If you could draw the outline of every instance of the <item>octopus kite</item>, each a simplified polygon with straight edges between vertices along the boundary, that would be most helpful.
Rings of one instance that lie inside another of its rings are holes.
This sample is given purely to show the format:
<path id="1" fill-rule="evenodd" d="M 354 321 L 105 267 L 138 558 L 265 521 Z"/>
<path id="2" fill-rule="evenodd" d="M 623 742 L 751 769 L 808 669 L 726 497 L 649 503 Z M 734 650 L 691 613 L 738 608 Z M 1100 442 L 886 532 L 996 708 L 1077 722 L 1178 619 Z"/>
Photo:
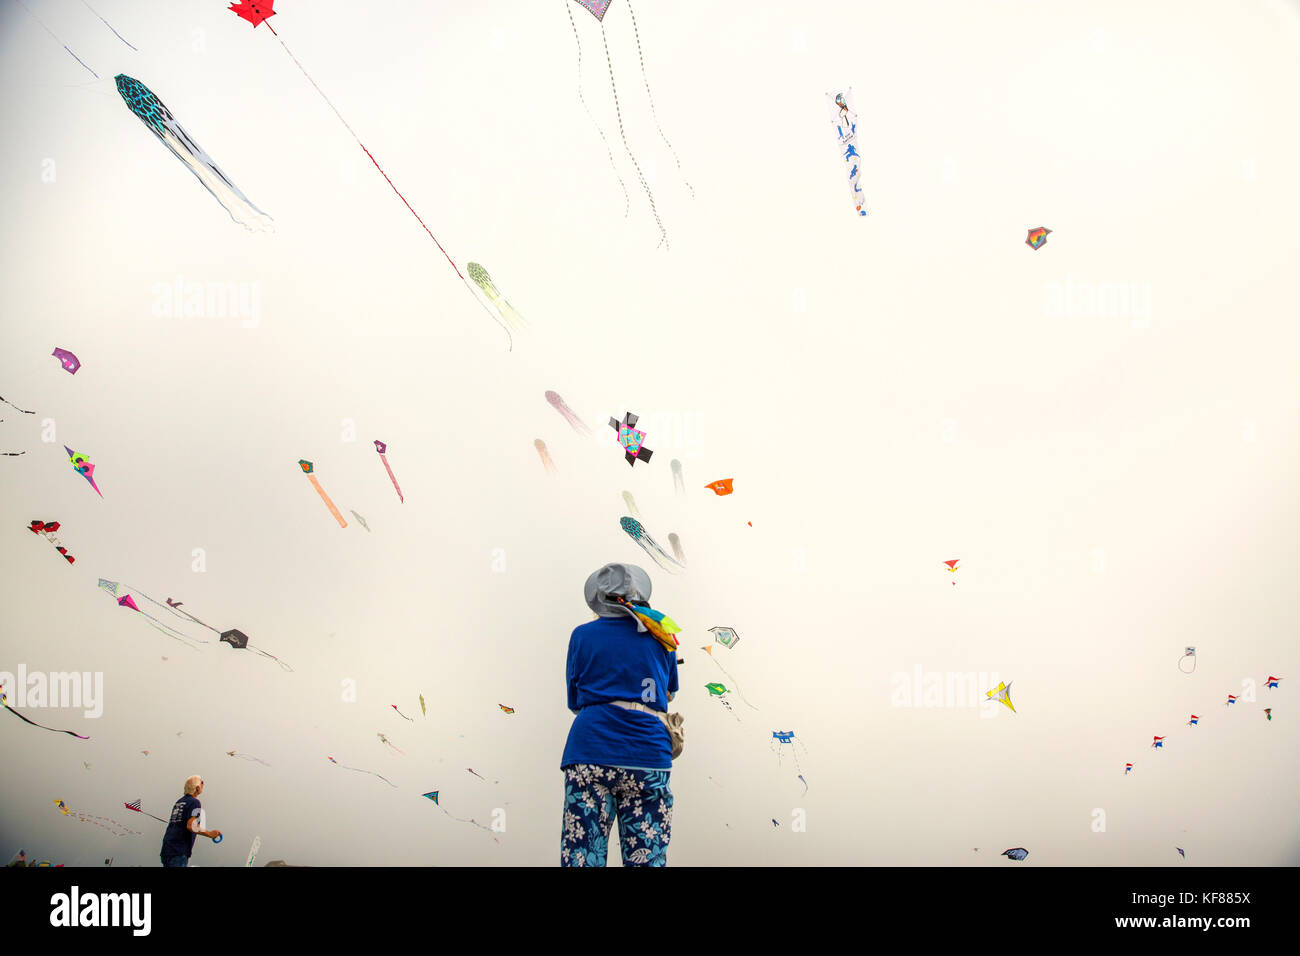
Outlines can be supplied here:
<path id="1" fill-rule="evenodd" d="M 184 129 L 158 97 L 141 82 L 122 73 L 114 77 L 118 91 L 129 108 L 145 125 L 193 174 L 228 213 L 232 220 L 251 231 L 261 231 L 270 228 L 272 219 L 255 206 L 230 180 Z"/>
<path id="2" fill-rule="evenodd" d="M 620 519 L 620 524 L 623 530 L 663 569 L 671 572 L 674 566 L 678 568 L 683 568 L 675 559 L 666 553 L 663 549 L 645 530 L 641 523 L 632 517 L 625 516 Z"/>
<path id="3" fill-rule="evenodd" d="M 542 439 L 539 438 L 534 441 L 535 448 L 538 453 L 544 468 L 546 472 L 552 474 L 556 473 L 557 469 L 550 455 L 546 445 Z"/>
<path id="4" fill-rule="evenodd" d="M 502 320 L 500 323 L 510 339 L 510 350 L 512 350 L 512 342 L 511 329 L 522 331 L 526 326 L 524 319 L 499 292 L 485 268 L 478 263 L 469 262 L 466 270 L 469 277 L 496 309 Z"/>
<path id="5" fill-rule="evenodd" d="M 590 437 L 592 433 L 588 428 L 567 405 L 559 394 L 549 389 L 545 394 L 546 400 L 560 413 L 576 432 Z"/>

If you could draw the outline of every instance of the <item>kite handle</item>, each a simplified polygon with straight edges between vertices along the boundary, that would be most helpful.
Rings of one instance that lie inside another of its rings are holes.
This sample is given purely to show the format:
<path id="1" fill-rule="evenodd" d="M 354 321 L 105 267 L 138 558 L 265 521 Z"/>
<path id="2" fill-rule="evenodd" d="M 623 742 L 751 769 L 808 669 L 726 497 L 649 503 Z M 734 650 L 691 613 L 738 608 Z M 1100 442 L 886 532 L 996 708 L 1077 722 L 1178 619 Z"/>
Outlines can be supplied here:
<path id="1" fill-rule="evenodd" d="M 218 835 L 213 841 L 214 844 L 220 844 L 224 838 L 224 835 Z"/>

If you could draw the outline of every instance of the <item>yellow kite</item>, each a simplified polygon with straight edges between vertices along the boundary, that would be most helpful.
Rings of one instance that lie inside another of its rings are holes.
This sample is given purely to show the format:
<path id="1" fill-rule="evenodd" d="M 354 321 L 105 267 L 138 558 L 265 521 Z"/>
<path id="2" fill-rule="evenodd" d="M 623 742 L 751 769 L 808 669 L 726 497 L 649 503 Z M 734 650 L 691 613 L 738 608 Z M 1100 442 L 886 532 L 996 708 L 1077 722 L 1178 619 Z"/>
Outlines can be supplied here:
<path id="1" fill-rule="evenodd" d="M 997 688 L 987 692 L 986 696 L 990 699 L 996 700 L 1007 706 L 1014 714 L 1015 710 L 1010 698 L 1010 684 L 1005 684 L 1000 682 Z"/>

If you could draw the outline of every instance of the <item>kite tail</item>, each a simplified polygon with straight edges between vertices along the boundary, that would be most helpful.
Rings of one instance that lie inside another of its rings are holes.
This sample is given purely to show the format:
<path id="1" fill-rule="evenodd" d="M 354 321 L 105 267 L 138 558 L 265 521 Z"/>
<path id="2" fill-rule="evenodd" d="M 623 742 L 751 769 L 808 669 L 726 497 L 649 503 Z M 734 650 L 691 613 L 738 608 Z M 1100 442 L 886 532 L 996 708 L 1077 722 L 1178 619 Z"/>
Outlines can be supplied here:
<path id="1" fill-rule="evenodd" d="M 399 500 L 404 504 L 404 497 L 398 483 L 385 455 L 380 456 L 383 462 L 392 483 L 396 491 L 399 496 Z"/>
<path id="2" fill-rule="evenodd" d="M 522 330 L 527 327 L 527 322 L 519 312 L 505 299 L 502 297 L 498 299 L 498 306 L 504 318 L 513 325 L 517 329 Z"/>
<path id="3" fill-rule="evenodd" d="M 273 229 L 271 218 L 257 207 L 231 182 L 210 157 L 188 134 L 173 117 L 162 121 L 162 133 L 153 126 L 148 127 L 192 173 L 229 214 L 233 221 L 251 232 L 267 231 Z"/>
<path id="4" fill-rule="evenodd" d="M 653 97 L 647 75 L 634 12 L 629 0 L 625 4 L 630 14 L 636 40 L 643 78 L 651 108 L 653 118 L 658 132 L 674 157 L 679 173 L 682 172 L 680 160 L 671 144 L 660 126 L 655 109 Z M 693 199 L 695 194 L 692 186 L 683 174 L 683 181 L 687 186 Z"/>
<path id="5" fill-rule="evenodd" d="M 84 6 L 103 22 L 117 38 L 134 51 L 138 52 L 137 48 L 123 38 L 110 23 L 93 9 L 86 0 L 82 0 Z"/>
<path id="6" fill-rule="evenodd" d="M 625 198 L 625 208 L 624 217 L 627 218 L 630 205 L 629 198 L 626 187 L 615 165 L 610 147 L 603 131 L 585 101 L 582 90 L 581 53 L 580 39 L 568 0 L 565 0 L 565 8 L 571 22 L 577 48 L 578 93 L 581 104 L 595 127 L 607 151 L 609 163 L 617 178 Z"/>
<path id="7" fill-rule="evenodd" d="M 13 408 L 24 414 L 35 414 L 35 411 L 24 410 L 22 409 L 0 396 L 0 402 L 3 402 Z"/>
<path id="8" fill-rule="evenodd" d="M 293 672 L 292 667 L 277 657 L 259 649 L 251 647 L 250 644 L 249 649 L 254 650 L 259 654 L 275 661 L 284 671 Z"/>
<path id="9" fill-rule="evenodd" d="M 513 339 L 509 328 L 501 317 L 488 307 L 479 296 L 475 294 L 468 281 L 462 275 L 462 282 L 475 300 L 480 306 L 493 320 L 497 324 L 504 330 L 508 338 L 508 352 L 512 352 L 513 348 Z"/>
<path id="10" fill-rule="evenodd" d="M 652 213 L 661 233 L 661 243 L 668 247 L 668 235 L 658 214 L 653 195 L 647 183 L 636 159 L 630 148 L 625 134 L 612 66 L 612 59 L 609 52 L 607 37 L 602 23 L 602 39 L 607 58 L 607 62 L 618 120 L 620 135 L 626 151 L 634 166 L 641 184 L 647 196 Z"/>
<path id="11" fill-rule="evenodd" d="M 61 730 L 54 728 L 50 728 L 32 721 L 21 714 L 6 702 L 2 704 L 9 712 L 30 725 L 52 732 L 63 733 L 74 737 L 78 739 L 87 740 L 91 739 L 90 737 L 81 735 L 69 730 Z"/>
<path id="12" fill-rule="evenodd" d="M 178 631 L 169 627 L 146 613 L 140 612 L 151 626 L 168 636 L 182 643 L 191 649 L 199 650 L 189 642 L 196 639 L 190 638 Z"/>

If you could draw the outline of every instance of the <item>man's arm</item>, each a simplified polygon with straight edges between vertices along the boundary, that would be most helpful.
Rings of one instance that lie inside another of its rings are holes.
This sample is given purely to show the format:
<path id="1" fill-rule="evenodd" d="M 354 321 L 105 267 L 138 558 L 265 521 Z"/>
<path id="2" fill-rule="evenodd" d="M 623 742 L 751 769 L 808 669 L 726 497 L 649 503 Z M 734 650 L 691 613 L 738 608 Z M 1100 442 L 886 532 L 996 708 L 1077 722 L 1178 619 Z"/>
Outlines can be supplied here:
<path id="1" fill-rule="evenodd" d="M 198 816 L 192 816 L 187 823 L 187 829 L 192 833 L 213 839 L 221 836 L 221 831 L 217 830 L 201 830 Z"/>

